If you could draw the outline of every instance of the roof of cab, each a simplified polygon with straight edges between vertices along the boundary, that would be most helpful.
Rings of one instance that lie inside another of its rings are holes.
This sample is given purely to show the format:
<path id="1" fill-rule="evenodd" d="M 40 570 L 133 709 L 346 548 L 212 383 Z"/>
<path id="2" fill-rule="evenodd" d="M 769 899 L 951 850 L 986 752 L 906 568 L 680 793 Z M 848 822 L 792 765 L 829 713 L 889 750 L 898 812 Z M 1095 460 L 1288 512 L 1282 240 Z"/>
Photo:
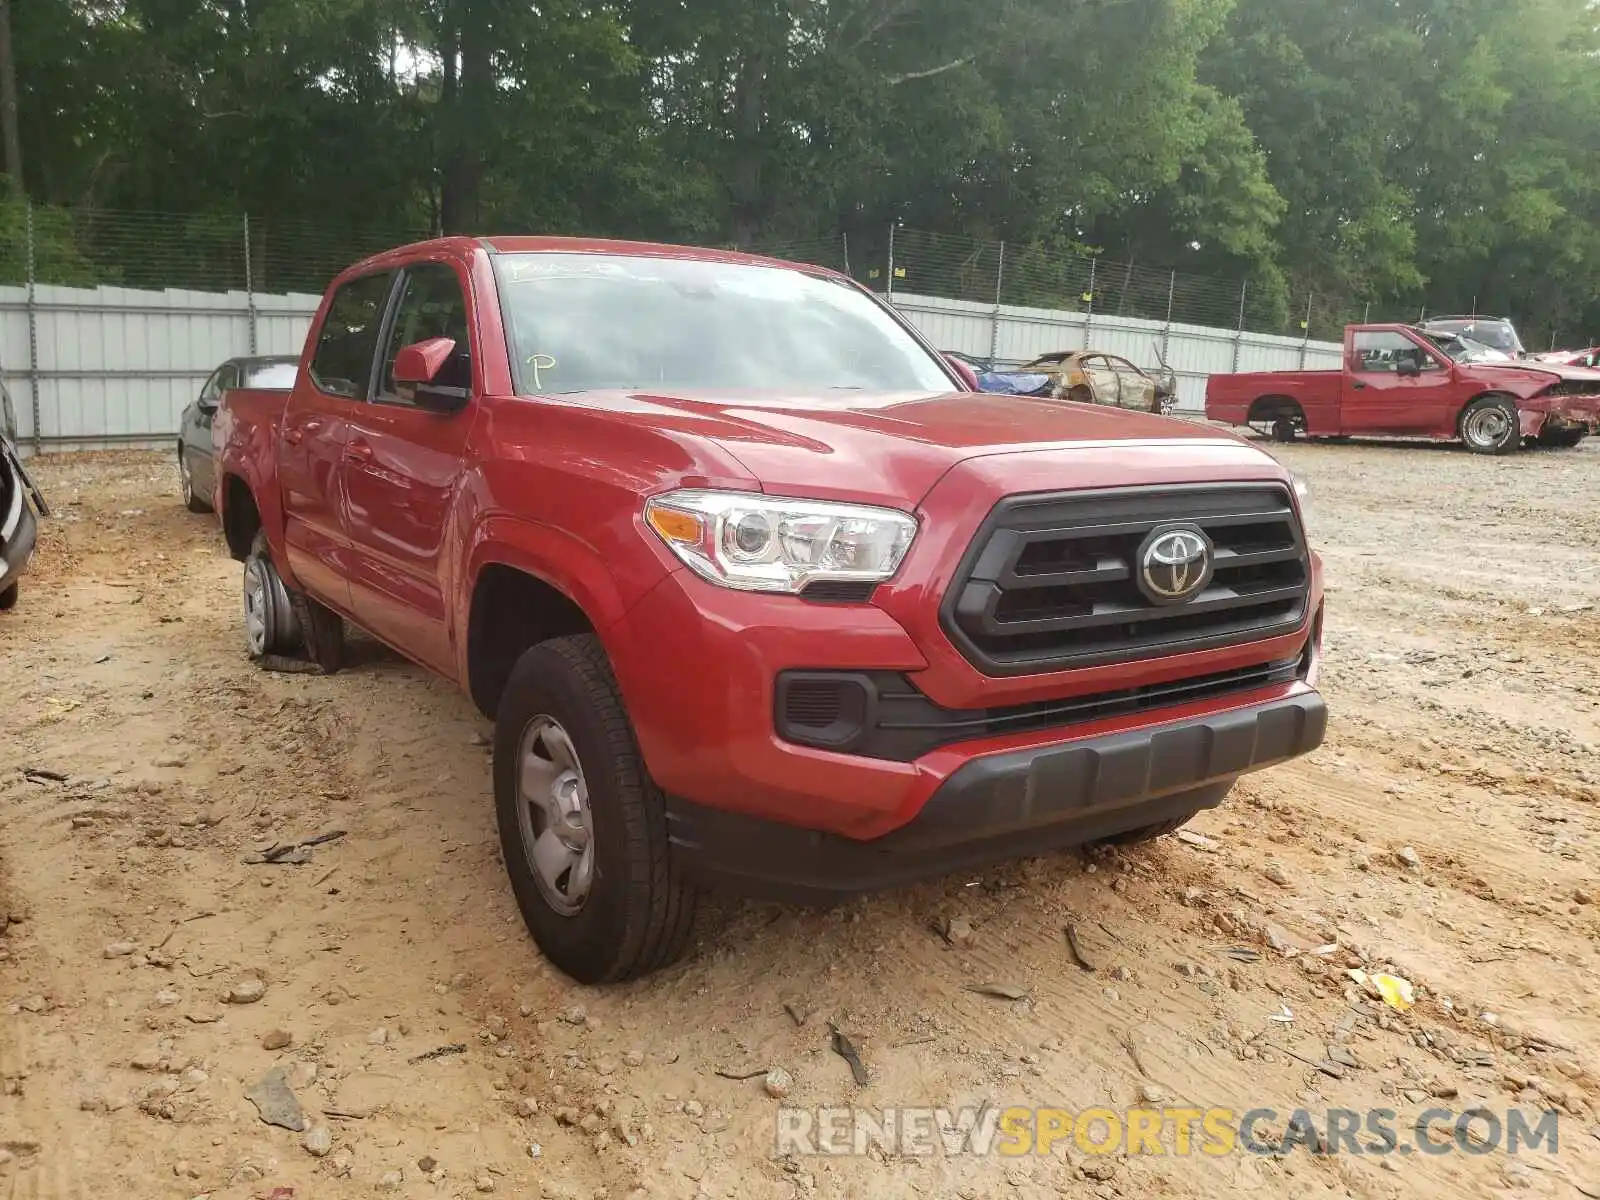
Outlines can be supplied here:
<path id="1" fill-rule="evenodd" d="M 488 237 L 449 236 L 398 246 L 373 255 L 348 269 L 364 268 L 398 257 L 408 257 L 423 249 L 465 253 L 475 246 L 493 254 L 532 253 L 559 253 L 651 257 L 762 266 L 838 275 L 835 271 L 825 267 L 730 250 L 634 241 L 550 236 L 504 235 Z"/>

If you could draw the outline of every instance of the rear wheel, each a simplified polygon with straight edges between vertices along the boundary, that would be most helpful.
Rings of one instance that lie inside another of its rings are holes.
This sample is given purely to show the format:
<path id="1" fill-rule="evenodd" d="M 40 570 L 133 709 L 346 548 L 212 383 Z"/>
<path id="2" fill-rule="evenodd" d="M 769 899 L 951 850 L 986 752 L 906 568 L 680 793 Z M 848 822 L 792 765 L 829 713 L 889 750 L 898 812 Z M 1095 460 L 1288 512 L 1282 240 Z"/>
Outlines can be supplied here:
<path id="1" fill-rule="evenodd" d="M 13 583 L 7 588 L 0 590 L 0 611 L 8 611 L 15 607 L 18 601 L 20 592 L 20 583 Z"/>
<path id="2" fill-rule="evenodd" d="M 188 511 L 196 513 L 207 513 L 213 511 L 213 507 L 209 501 L 202 497 L 195 491 L 191 467 L 185 447 L 180 443 L 178 451 L 178 468 L 182 498 Z"/>
<path id="3" fill-rule="evenodd" d="M 1520 426 L 1514 402 L 1510 398 L 1499 395 L 1487 395 L 1474 400 L 1463 410 L 1458 423 L 1459 436 L 1468 449 L 1478 454 L 1503 455 L 1517 449 L 1521 443 Z"/>
<path id="4" fill-rule="evenodd" d="M 1288 416 L 1281 416 L 1274 421 L 1271 428 L 1272 437 L 1275 442 L 1288 444 L 1295 441 L 1300 431 L 1299 423 L 1295 418 Z"/>
<path id="5" fill-rule="evenodd" d="M 679 874 L 670 849 L 663 798 L 647 771 L 605 652 L 594 635 L 575 635 L 543 641 L 522 654 L 504 690 L 497 713 L 493 763 L 498 827 L 507 874 L 528 930 L 546 959 L 577 981 L 589 984 L 615 982 L 644 975 L 678 960 L 689 944 L 697 893 Z"/>
<path id="6" fill-rule="evenodd" d="M 243 581 L 244 618 L 248 653 L 253 661 L 290 656 L 301 650 L 327 674 L 336 671 L 342 663 L 343 627 L 341 618 L 321 604 L 287 587 L 273 563 L 266 534 L 258 531 L 244 564 Z"/>

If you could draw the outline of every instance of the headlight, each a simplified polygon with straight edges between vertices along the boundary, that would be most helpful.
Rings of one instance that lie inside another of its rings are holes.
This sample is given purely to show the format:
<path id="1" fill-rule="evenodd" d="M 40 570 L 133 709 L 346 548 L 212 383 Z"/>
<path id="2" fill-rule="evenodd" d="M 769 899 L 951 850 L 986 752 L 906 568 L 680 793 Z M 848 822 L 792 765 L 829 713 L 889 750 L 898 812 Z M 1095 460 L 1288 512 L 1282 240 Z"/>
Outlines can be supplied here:
<path id="1" fill-rule="evenodd" d="M 1308 485 L 1298 474 L 1292 474 L 1291 478 L 1294 491 L 1303 517 L 1309 516 L 1310 506 L 1310 494 Z"/>
<path id="2" fill-rule="evenodd" d="M 755 493 L 681 490 L 650 499 L 645 508 L 646 522 L 686 565 L 711 582 L 740 590 L 795 593 L 817 580 L 877 582 L 890 578 L 903 560 L 917 530 L 916 520 L 907 513 L 870 506 L 765 496 Z"/>

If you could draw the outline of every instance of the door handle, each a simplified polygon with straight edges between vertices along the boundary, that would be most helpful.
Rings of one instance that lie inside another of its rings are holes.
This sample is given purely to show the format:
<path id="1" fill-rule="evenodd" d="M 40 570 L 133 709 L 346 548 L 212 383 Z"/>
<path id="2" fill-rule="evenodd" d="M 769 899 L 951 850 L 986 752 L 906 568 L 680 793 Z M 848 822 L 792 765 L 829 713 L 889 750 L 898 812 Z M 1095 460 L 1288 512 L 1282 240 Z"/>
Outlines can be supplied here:
<path id="1" fill-rule="evenodd" d="M 1369 386 L 1364 382 L 1359 380 L 1355 380 L 1351 382 L 1353 390 L 1363 390 Z"/>
<path id="2" fill-rule="evenodd" d="M 291 427 L 284 431 L 284 441 L 291 445 L 298 445 L 302 443 L 304 435 L 302 431 L 297 427 Z"/>
<path id="3" fill-rule="evenodd" d="M 346 446 L 345 456 L 348 461 L 356 463 L 366 463 L 372 461 L 373 453 L 371 446 L 364 442 L 352 442 Z"/>

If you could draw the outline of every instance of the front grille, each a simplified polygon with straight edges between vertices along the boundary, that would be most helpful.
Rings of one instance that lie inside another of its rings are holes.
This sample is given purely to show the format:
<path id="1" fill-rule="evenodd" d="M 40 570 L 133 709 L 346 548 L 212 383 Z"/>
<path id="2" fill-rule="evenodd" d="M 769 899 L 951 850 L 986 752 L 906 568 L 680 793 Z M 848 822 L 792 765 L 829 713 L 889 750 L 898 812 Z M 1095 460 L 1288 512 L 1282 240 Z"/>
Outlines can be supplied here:
<path id="1" fill-rule="evenodd" d="M 1213 699 L 1305 678 L 1310 664 L 1310 640 L 1295 658 L 1134 688 L 988 709 L 959 710 L 942 707 L 923 694 L 909 675 L 890 671 L 818 673 L 787 672 L 779 677 L 778 730 L 788 740 L 873 758 L 910 762 L 942 746 L 989 737 L 1071 727 L 1094 721 L 1201 700 Z"/>
<path id="2" fill-rule="evenodd" d="M 947 594 L 941 614 L 945 630 L 965 656 L 987 675 L 1010 675 L 1119 662 L 1242 643 L 1293 631 L 1304 621 L 1309 590 L 1309 558 L 1288 490 L 1277 484 L 1221 487 L 1201 486 L 1019 496 L 1002 501 L 987 517 Z M 1169 524 L 1200 529 L 1212 542 L 1213 576 L 1197 594 L 1181 602 L 1156 604 L 1137 583 L 1139 549 L 1153 532 Z"/>

